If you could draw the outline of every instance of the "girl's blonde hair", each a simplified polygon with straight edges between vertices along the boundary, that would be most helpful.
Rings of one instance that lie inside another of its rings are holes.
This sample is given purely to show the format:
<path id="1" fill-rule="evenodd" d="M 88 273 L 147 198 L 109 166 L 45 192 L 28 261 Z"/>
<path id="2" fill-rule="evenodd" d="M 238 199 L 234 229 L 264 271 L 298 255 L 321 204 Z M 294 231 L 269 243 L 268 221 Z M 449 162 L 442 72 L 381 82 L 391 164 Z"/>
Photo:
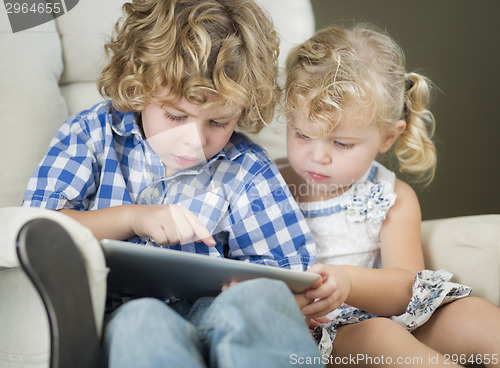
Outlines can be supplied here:
<path id="1" fill-rule="evenodd" d="M 172 103 L 181 96 L 191 103 L 205 104 L 209 94 L 217 94 L 220 105 L 230 101 L 241 106 L 243 111 L 237 126 L 250 133 L 259 132 L 272 117 L 280 92 L 276 79 L 279 48 L 279 39 L 269 16 L 251 0 L 155 0 L 141 1 L 135 0 L 123 6 L 126 17 L 116 24 L 115 35 L 105 47 L 110 60 L 99 78 L 98 87 L 103 97 L 111 99 L 116 108 L 122 111 L 141 111 L 150 103 Z M 163 88 L 169 88 L 169 94 L 159 102 L 157 94 Z"/>
<path id="2" fill-rule="evenodd" d="M 432 139 L 435 123 L 432 113 L 428 110 L 431 89 L 430 80 L 417 73 L 406 73 L 403 52 L 392 38 L 380 31 L 374 30 L 372 25 L 361 24 L 350 28 L 332 27 L 319 31 L 310 39 L 292 50 L 287 59 L 286 107 L 288 112 L 300 109 L 306 101 L 310 101 L 309 110 L 309 120 L 318 126 L 322 135 L 329 134 L 338 122 L 340 113 L 347 105 L 361 107 L 369 120 L 377 122 L 383 134 L 391 133 L 394 123 L 400 120 L 406 121 L 406 128 L 395 143 L 394 152 L 399 162 L 400 170 L 417 175 L 417 180 L 428 183 L 433 179 L 436 165 L 436 150 Z"/>

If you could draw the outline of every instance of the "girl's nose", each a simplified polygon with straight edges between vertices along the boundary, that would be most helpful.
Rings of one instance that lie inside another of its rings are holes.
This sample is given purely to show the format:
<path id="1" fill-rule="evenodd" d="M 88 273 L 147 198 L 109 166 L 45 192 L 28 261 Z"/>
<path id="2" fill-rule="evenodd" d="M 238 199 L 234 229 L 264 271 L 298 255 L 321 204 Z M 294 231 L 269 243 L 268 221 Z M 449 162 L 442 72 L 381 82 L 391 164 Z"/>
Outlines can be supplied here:
<path id="1" fill-rule="evenodd" d="M 312 148 L 310 155 L 311 159 L 315 162 L 319 164 L 327 165 L 332 163 L 332 158 L 327 146 L 327 143 L 322 140 L 317 140 L 319 141 L 316 141 Z"/>

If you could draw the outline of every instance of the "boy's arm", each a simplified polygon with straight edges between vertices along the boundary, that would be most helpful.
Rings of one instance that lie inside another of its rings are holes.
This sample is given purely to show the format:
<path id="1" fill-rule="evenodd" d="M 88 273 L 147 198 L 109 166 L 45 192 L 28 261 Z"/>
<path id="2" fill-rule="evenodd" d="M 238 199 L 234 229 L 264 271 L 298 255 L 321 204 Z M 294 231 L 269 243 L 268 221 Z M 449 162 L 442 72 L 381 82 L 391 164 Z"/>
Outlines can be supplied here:
<path id="1" fill-rule="evenodd" d="M 60 212 L 70 217 L 91 230 L 94 236 L 99 240 L 106 238 L 121 240 L 128 239 L 135 235 L 130 226 L 130 220 L 133 210 L 133 205 L 124 205 L 90 211 L 81 211 L 69 209 L 61 209 Z"/>
<path id="2" fill-rule="evenodd" d="M 244 180 L 244 188 L 231 203 L 231 220 L 229 243 L 232 258 L 286 268 L 305 270 L 312 266 L 315 262 L 315 245 L 311 234 L 302 214 L 277 168 L 274 163 L 270 163 L 252 176 Z"/>
<path id="3" fill-rule="evenodd" d="M 100 240 L 106 238 L 121 240 L 129 239 L 134 236 L 145 237 L 151 237 L 158 245 L 169 245 L 194 241 L 202 241 L 209 246 L 215 245 L 215 241 L 205 227 L 194 214 L 182 206 L 172 205 L 144 205 L 130 204 L 89 211 L 81 211 L 66 209 L 59 210 L 74 219 L 91 230 L 96 238 Z"/>

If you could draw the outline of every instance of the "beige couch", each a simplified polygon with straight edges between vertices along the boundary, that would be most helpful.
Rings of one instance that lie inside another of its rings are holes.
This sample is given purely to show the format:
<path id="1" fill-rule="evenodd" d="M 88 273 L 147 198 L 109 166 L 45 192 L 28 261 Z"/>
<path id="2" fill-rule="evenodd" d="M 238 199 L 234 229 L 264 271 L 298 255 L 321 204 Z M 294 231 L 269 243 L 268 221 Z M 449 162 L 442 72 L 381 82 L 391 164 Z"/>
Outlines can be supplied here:
<path id="1" fill-rule="evenodd" d="M 0 367 L 48 367 L 49 337 L 47 318 L 39 296 L 19 266 L 15 249 L 17 234 L 24 223 L 33 218 L 48 217 L 60 223 L 70 232 L 86 258 L 97 328 L 101 328 L 104 305 L 107 271 L 102 252 L 98 243 L 87 230 L 59 213 L 44 210 L 19 208 L 28 178 L 45 151 L 50 140 L 61 123 L 71 114 L 88 107 L 101 99 L 94 84 L 100 69 L 104 65 L 103 43 L 108 36 L 116 19 L 120 16 L 121 0 L 81 0 L 74 9 L 54 21 L 16 34 L 12 34 L 4 7 L 0 11 L 0 122 L 3 140 L 0 149 L 0 224 L 2 228 L 0 244 Z M 475 295 L 482 296 L 500 305 L 499 251 L 500 247 L 500 215 L 478 216 L 428 221 L 424 222 L 422 233 L 427 267 L 434 269 L 446 269 L 455 274 L 455 281 L 473 286 Z M 299 42 L 308 37 L 314 30 L 312 10 L 308 0 L 290 0 L 284 7 L 282 1 L 260 0 L 272 15 L 283 38 L 282 52 L 284 56 L 292 44 Z M 272 127 L 255 138 L 276 158 L 284 155 L 283 125 L 273 122 Z"/>

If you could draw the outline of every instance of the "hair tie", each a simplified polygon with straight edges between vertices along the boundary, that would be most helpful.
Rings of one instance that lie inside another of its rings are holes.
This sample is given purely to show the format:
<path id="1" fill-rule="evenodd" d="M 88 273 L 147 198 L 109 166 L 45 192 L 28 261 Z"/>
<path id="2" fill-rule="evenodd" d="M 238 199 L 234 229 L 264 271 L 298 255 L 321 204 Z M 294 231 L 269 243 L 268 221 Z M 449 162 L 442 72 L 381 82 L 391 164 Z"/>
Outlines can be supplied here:
<path id="1" fill-rule="evenodd" d="M 412 88 L 414 84 L 412 80 L 409 78 L 409 74 L 406 72 L 404 73 L 405 81 L 405 89 L 408 90 Z"/>

